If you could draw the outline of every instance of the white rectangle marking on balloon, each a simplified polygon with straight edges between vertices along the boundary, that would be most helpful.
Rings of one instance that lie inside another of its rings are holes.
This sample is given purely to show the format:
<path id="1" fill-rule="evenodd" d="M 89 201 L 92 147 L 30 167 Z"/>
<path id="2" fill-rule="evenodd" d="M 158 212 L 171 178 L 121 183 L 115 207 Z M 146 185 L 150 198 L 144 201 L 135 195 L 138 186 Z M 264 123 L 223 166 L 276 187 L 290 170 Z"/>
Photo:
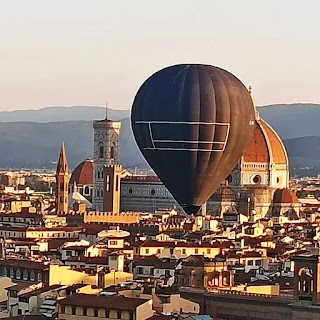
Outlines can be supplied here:
<path id="1" fill-rule="evenodd" d="M 193 151 L 210 152 L 214 151 L 215 152 L 222 152 L 225 150 L 226 144 L 228 140 L 230 128 L 230 123 L 208 122 L 189 122 L 183 121 L 179 122 L 175 121 L 136 121 L 135 124 L 147 124 L 148 126 L 150 138 L 153 147 L 143 147 L 143 149 L 147 150 L 151 150 L 186 151 Z M 226 135 L 224 141 L 217 141 L 185 140 L 163 139 L 154 139 L 152 131 L 152 124 L 175 124 L 182 125 L 180 124 L 191 125 L 205 125 L 222 126 L 226 127 Z M 171 144 L 171 143 L 194 144 L 209 144 L 216 145 L 216 148 L 207 149 L 199 148 L 186 148 L 184 147 L 180 148 L 174 147 L 176 148 L 170 147 L 158 147 L 156 143 L 166 143 Z M 221 150 L 219 147 L 220 144 Z"/>

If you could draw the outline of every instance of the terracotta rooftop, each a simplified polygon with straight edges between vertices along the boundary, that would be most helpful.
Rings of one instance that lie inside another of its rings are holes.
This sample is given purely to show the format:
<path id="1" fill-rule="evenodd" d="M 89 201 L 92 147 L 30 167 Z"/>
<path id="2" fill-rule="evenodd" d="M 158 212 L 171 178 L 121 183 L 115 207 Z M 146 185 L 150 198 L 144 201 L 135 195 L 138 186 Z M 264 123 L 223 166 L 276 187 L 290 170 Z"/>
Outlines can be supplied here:
<path id="1" fill-rule="evenodd" d="M 48 265 L 44 265 L 44 264 L 40 262 L 36 262 L 28 260 L 14 259 L 6 259 L 4 260 L 0 260 L 0 266 L 17 267 L 29 269 L 42 270 L 48 269 L 49 267 Z"/>
<path id="2" fill-rule="evenodd" d="M 258 121 L 265 131 L 268 137 L 272 151 L 272 154 L 274 163 L 279 164 L 287 164 L 288 160 L 287 159 L 287 155 L 286 150 L 281 140 L 277 134 L 271 127 L 270 125 L 261 119 Z"/>
<path id="3" fill-rule="evenodd" d="M 0 226 L 0 230 L 3 231 L 9 231 L 22 232 L 26 232 L 27 228 L 23 227 L 19 227 L 7 226 Z"/>
<path id="4" fill-rule="evenodd" d="M 274 194 L 273 199 L 273 203 L 282 204 L 280 203 L 298 204 L 299 202 L 297 195 L 292 191 L 286 188 L 282 188 L 284 189 L 277 189 Z"/>
<path id="5" fill-rule="evenodd" d="M 89 245 L 82 245 L 84 246 L 79 245 L 75 245 L 73 246 L 68 246 L 61 249 L 62 250 L 66 250 L 64 251 L 68 250 L 81 251 L 82 251 L 90 247 Z"/>
<path id="6" fill-rule="evenodd" d="M 86 284 L 81 283 L 78 283 L 71 285 L 67 287 L 67 290 L 74 291 L 75 291 L 88 285 Z"/>
<path id="7" fill-rule="evenodd" d="M 18 283 L 5 288 L 7 290 L 15 291 L 19 291 L 29 288 L 31 284 L 30 283 L 20 282 Z"/>
<path id="8" fill-rule="evenodd" d="M 108 261 L 109 261 L 107 257 L 98 257 L 100 256 L 94 257 L 78 256 L 74 256 L 72 257 L 68 257 L 66 260 L 66 261 L 71 262 L 83 262 L 87 264 L 103 264 L 108 265 Z"/>
<path id="9" fill-rule="evenodd" d="M 33 246 L 37 245 L 37 243 L 31 239 L 30 241 L 26 240 L 15 240 L 17 239 L 10 241 L 6 241 L 6 244 L 10 245 L 21 246 Z"/>
<path id="10" fill-rule="evenodd" d="M 110 309 L 135 311 L 137 307 L 147 302 L 147 299 L 133 298 L 129 298 L 122 296 L 99 296 L 84 294 L 74 294 L 58 301 L 58 304 L 63 305 L 79 306 L 86 307 L 99 308 Z"/>
<path id="11" fill-rule="evenodd" d="M 45 232 L 71 232 L 82 231 L 82 228 L 80 227 L 74 227 L 64 226 L 62 227 L 53 227 L 49 228 L 45 227 L 30 227 L 26 230 L 30 231 Z"/>
<path id="12" fill-rule="evenodd" d="M 210 198 L 211 201 L 222 202 L 235 202 L 236 200 L 236 196 L 234 192 L 229 188 L 227 187 L 219 187 L 217 190 Z"/>
<path id="13" fill-rule="evenodd" d="M 19 212 L 1 213 L 0 212 L 0 217 L 18 218 L 30 218 L 41 219 L 41 216 L 36 213 L 32 213 L 28 211 L 29 212 L 24 211 Z"/>
<path id="14" fill-rule="evenodd" d="M 65 238 L 61 239 L 55 239 L 49 238 L 51 239 L 45 239 L 38 241 L 37 240 L 37 244 L 45 242 L 49 243 L 48 244 L 48 250 L 51 251 L 57 251 L 61 245 L 62 246 L 65 242 L 71 241 L 74 241 L 74 239 L 69 239 Z"/>
<path id="15" fill-rule="evenodd" d="M 241 255 L 240 253 L 240 257 L 245 258 L 249 258 L 262 257 L 262 254 L 260 252 L 254 251 L 247 251 L 243 252 Z"/>
<path id="16" fill-rule="evenodd" d="M 41 287 L 41 288 L 34 290 L 31 291 L 23 294 L 18 297 L 21 297 L 26 298 L 30 298 L 30 297 L 38 295 L 45 292 L 56 290 L 60 288 L 62 289 L 64 286 L 59 284 L 55 284 L 55 285 Z M 10 290 L 12 289 L 10 288 L 9 288 Z"/>
<path id="17" fill-rule="evenodd" d="M 179 241 L 165 241 L 149 240 L 143 241 L 145 242 L 138 241 L 134 243 L 133 244 L 134 247 L 144 247 L 149 248 L 147 247 L 171 248 L 175 248 L 179 247 L 184 248 L 212 248 L 227 247 L 231 244 L 229 241 L 225 243 L 217 241 L 216 241 L 212 243 L 202 241 L 198 243 Z"/>
<path id="18" fill-rule="evenodd" d="M 255 123 L 254 135 L 252 141 L 248 147 L 244 155 L 244 162 L 252 162 L 269 163 L 272 156 L 272 158 L 274 163 L 279 164 L 286 164 L 288 163 L 286 150 L 281 140 L 274 130 L 263 120 L 259 118 Z"/>
<path id="19" fill-rule="evenodd" d="M 70 184 L 73 184 L 75 181 L 77 185 L 93 185 L 93 167 L 94 163 L 93 160 L 86 160 L 82 162 L 73 170 L 70 180 Z"/>
<path id="20" fill-rule="evenodd" d="M 82 224 L 82 227 L 83 229 L 81 233 L 83 233 L 89 235 L 96 235 L 101 231 L 102 231 L 106 229 L 106 226 L 101 224 L 96 224 L 92 223 L 94 224 Z"/>

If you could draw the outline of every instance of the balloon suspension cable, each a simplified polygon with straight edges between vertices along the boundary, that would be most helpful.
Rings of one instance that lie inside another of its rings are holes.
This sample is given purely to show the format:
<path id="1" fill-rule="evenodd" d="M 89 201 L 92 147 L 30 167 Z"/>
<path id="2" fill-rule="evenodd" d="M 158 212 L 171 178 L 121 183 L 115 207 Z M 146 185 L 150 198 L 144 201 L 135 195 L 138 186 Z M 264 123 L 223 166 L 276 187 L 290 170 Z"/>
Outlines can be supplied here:
<path id="1" fill-rule="evenodd" d="M 108 120 L 108 101 L 106 100 L 105 108 L 105 112 L 106 116 L 105 119 Z"/>

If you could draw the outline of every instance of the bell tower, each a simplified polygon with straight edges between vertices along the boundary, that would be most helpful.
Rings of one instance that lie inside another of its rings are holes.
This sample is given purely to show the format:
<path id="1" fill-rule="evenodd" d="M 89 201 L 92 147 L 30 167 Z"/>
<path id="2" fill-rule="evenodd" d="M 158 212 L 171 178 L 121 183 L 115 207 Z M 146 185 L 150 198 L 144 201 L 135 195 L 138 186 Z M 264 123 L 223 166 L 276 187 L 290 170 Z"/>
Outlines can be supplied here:
<path id="1" fill-rule="evenodd" d="M 312 251 L 302 254 L 293 257 L 292 259 L 294 262 L 294 296 L 296 301 L 300 303 L 307 304 L 320 304 L 320 269 L 319 248 L 312 248 Z"/>
<path id="2" fill-rule="evenodd" d="M 118 213 L 120 212 L 120 179 L 124 176 L 124 172 L 121 165 L 108 165 L 104 167 L 104 188 L 103 207 L 103 211 L 107 212 Z"/>
<path id="3" fill-rule="evenodd" d="M 119 137 L 121 125 L 121 122 L 109 120 L 106 111 L 106 118 L 103 120 L 94 121 L 93 125 L 94 133 L 94 152 L 93 156 L 94 162 L 94 177 L 93 200 L 93 208 L 102 211 L 103 209 L 104 183 L 104 167 L 108 165 L 119 165 Z"/>
<path id="4" fill-rule="evenodd" d="M 64 143 L 63 143 L 61 147 L 56 173 L 56 212 L 58 213 L 63 212 L 67 213 L 68 211 L 68 190 L 69 180 L 70 178 L 68 166 L 66 154 Z"/>

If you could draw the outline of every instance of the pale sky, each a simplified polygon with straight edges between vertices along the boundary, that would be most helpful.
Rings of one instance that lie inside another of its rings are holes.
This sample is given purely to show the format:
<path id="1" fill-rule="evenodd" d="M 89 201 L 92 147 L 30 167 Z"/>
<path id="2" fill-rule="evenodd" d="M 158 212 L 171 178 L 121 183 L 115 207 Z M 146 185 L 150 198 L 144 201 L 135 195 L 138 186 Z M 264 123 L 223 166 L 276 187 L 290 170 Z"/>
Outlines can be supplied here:
<path id="1" fill-rule="evenodd" d="M 103 105 L 107 99 L 110 107 L 124 109 L 130 108 L 136 92 L 145 79 L 161 68 L 177 63 L 204 63 L 222 67 L 237 76 L 246 85 L 252 84 L 257 105 L 277 103 L 310 102 L 320 103 L 320 0 L 232 0 L 112 0 L 0 0 L 0 110 L 26 109 L 50 106 L 93 105 Z"/>

